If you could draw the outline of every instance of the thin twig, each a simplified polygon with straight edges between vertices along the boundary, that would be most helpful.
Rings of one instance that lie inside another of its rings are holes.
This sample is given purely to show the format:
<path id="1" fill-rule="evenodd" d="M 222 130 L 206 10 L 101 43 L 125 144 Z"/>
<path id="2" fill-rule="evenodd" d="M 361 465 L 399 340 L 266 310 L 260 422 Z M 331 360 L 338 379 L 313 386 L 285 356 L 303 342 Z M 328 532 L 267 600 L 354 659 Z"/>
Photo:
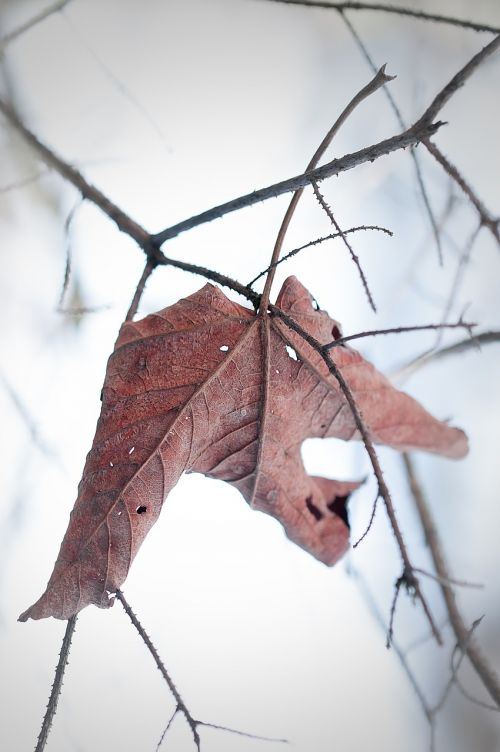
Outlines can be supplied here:
<path id="1" fill-rule="evenodd" d="M 159 752 L 161 746 L 163 742 L 165 737 L 170 729 L 179 711 L 179 707 L 176 707 L 167 724 L 162 733 L 156 748 L 156 752 Z"/>
<path id="2" fill-rule="evenodd" d="M 145 289 L 146 283 L 156 267 L 156 265 L 149 257 L 146 262 L 145 267 L 140 278 L 135 291 L 129 308 L 124 321 L 128 321 L 132 320 L 136 313 L 141 299 Z"/>
<path id="3" fill-rule="evenodd" d="M 494 218 L 459 171 L 457 167 L 453 164 L 449 160 L 432 141 L 426 138 L 423 142 L 429 152 L 444 169 L 453 180 L 461 189 L 473 205 L 477 211 L 480 219 L 481 226 L 486 226 L 495 239 L 498 244 L 500 244 L 500 232 L 499 228 L 500 218 L 498 217 Z"/>
<path id="4" fill-rule="evenodd" d="M 461 580 L 454 578 L 450 578 L 446 579 L 419 567 L 415 567 L 414 570 L 415 571 L 438 582 L 442 584 L 450 585 L 454 585 L 460 587 L 478 589 L 483 589 L 484 587 L 483 583 L 478 583 L 470 582 L 465 580 Z"/>
<path id="5" fill-rule="evenodd" d="M 461 320 L 455 323 L 444 323 L 423 325 L 396 327 L 379 330 L 371 330 L 341 337 L 331 342 L 323 347 L 330 349 L 343 345 L 347 342 L 357 339 L 373 336 L 392 334 L 397 334 L 416 331 L 436 330 L 462 328 L 469 330 L 478 325 L 472 322 L 465 322 Z"/>
<path id="6" fill-rule="evenodd" d="M 378 491 L 372 506 L 372 509 L 369 521 L 363 533 L 353 545 L 352 548 L 357 548 L 366 537 L 370 531 L 372 527 L 375 518 L 379 497 L 380 499 L 380 494 Z"/>
<path id="7" fill-rule="evenodd" d="M 406 675 L 419 701 L 421 707 L 426 718 L 431 726 L 434 722 L 430 707 L 409 665 L 406 654 L 393 638 L 391 645 L 393 651 L 397 656 Z M 350 565 L 348 572 L 353 576 L 365 599 L 373 616 L 379 624 L 384 633 L 388 633 L 388 627 L 380 611 L 372 593 L 364 579 L 359 572 Z"/>
<path id="8" fill-rule="evenodd" d="M 393 639 L 394 625 L 394 621 L 396 612 L 396 608 L 398 599 L 401 589 L 402 585 L 405 584 L 405 574 L 403 573 L 395 582 L 393 598 L 390 610 L 389 623 L 386 636 L 386 647 L 388 650 L 391 646 Z"/>
<path id="9" fill-rule="evenodd" d="M 350 254 L 352 260 L 356 267 L 372 310 L 376 313 L 377 309 L 365 275 L 360 262 L 359 258 L 341 228 L 334 216 L 331 208 L 326 201 L 320 190 L 316 182 L 312 183 L 315 196 L 317 199 L 320 205 L 341 237 Z"/>
<path id="10" fill-rule="evenodd" d="M 443 707 L 455 682 L 456 677 L 461 664 L 467 652 L 468 647 L 471 642 L 474 632 L 482 621 L 483 617 L 481 617 L 473 622 L 471 628 L 467 630 L 463 640 L 460 641 L 455 647 L 452 652 L 451 663 L 451 673 L 445 688 L 440 699 L 436 704 L 432 710 L 433 714 L 436 715 Z M 455 663 L 454 656 L 458 650 L 459 652 L 459 658 Z"/>
<path id="11" fill-rule="evenodd" d="M 116 596 L 138 632 L 141 638 L 151 654 L 156 664 L 167 684 L 176 702 L 178 710 L 183 714 L 190 729 L 198 751 L 200 750 L 200 739 L 197 728 L 198 722 L 194 719 L 182 698 L 160 657 L 155 647 L 147 633 L 128 603 L 122 591 L 118 589 L 116 592 Z"/>
<path id="12" fill-rule="evenodd" d="M 500 708 L 500 682 L 475 640 L 470 639 L 468 630 L 458 607 L 454 591 L 448 584 L 440 583 L 441 590 L 452 627 L 459 646 L 464 650 L 478 675 L 496 705 Z M 441 542 L 428 504 L 425 497 L 410 456 L 404 452 L 403 460 L 410 489 L 416 506 L 429 548 L 436 572 L 441 579 L 450 580 L 449 570 L 446 563 Z"/>
<path id="13" fill-rule="evenodd" d="M 423 594 L 418 580 L 413 573 L 413 568 L 409 556 L 395 512 L 390 492 L 384 479 L 379 460 L 365 423 L 353 394 L 341 371 L 332 359 L 327 349 L 292 319 L 274 305 L 269 306 L 272 313 L 280 318 L 287 326 L 298 334 L 321 356 L 329 371 L 337 381 L 351 411 L 356 426 L 369 457 L 378 485 L 378 490 L 384 502 L 390 522 L 401 556 L 407 585 L 413 588 L 416 596 L 420 601 L 438 644 L 442 644 L 441 636 L 426 600 Z"/>
<path id="14" fill-rule="evenodd" d="M 284 743 L 288 743 L 288 740 L 261 736 L 220 725 L 196 719 L 191 714 L 176 687 L 156 649 L 147 633 L 128 603 L 122 591 L 118 589 L 116 595 L 147 648 L 150 652 L 156 664 L 167 684 L 176 702 L 176 708 L 165 729 L 157 746 L 158 750 L 176 715 L 179 711 L 184 715 L 192 734 L 198 752 L 201 750 L 201 741 L 197 727 L 208 727 L 224 731 L 233 734 L 264 741 Z"/>
<path id="15" fill-rule="evenodd" d="M 198 721 L 198 725 L 208 728 L 224 731 L 231 734 L 260 741 L 270 742 L 275 743 L 288 744 L 290 740 L 283 738 L 269 737 L 261 735 L 258 735 L 225 726 L 202 721 Z"/>
<path id="16" fill-rule="evenodd" d="M 12 42 L 30 29 L 37 25 L 53 14 L 62 11 L 72 0 L 59 0 L 33 17 L 26 22 L 4 36 L 0 40 L 0 56 L 10 42 Z"/>
<path id="17" fill-rule="evenodd" d="M 72 267 L 71 239 L 70 232 L 72 222 L 77 211 L 81 205 L 83 200 L 81 196 L 69 212 L 64 224 L 64 232 L 66 243 L 66 257 L 65 268 L 62 287 L 57 308 L 58 311 L 63 312 L 63 303 L 71 277 Z"/>
<path id="18" fill-rule="evenodd" d="M 271 265 L 270 265 L 249 282 L 247 286 L 251 288 L 259 279 L 267 274 L 273 266 L 277 267 L 303 250 L 322 243 L 328 240 L 340 238 L 345 235 L 361 231 L 366 231 L 370 230 L 383 232 L 393 238 L 393 232 L 384 227 L 376 225 L 363 225 L 361 226 L 353 227 L 343 231 L 343 233 L 337 232 L 313 240 L 290 251 Z"/>
<path id="19" fill-rule="evenodd" d="M 480 32 L 500 33 L 500 28 L 453 17 L 429 13 L 422 11 L 390 5 L 359 2 L 329 2 L 318 0 L 271 0 L 272 2 L 309 7 L 315 7 L 340 11 L 376 11 L 404 16 L 424 21 L 428 21 L 450 25 L 469 29 Z"/>
<path id="20" fill-rule="evenodd" d="M 442 323 L 445 323 L 453 307 L 460 288 L 460 284 L 465 273 L 466 268 L 470 261 L 473 249 L 481 229 L 481 225 L 479 225 L 470 235 L 466 241 L 465 246 L 461 252 L 455 273 L 441 319 Z M 439 329 L 433 350 L 441 344 L 443 331 Z M 470 336 L 473 333 L 469 332 Z"/>
<path id="21" fill-rule="evenodd" d="M 417 183 L 435 240 L 437 249 L 439 262 L 443 264 L 441 238 L 437 222 L 433 212 L 423 177 L 418 156 L 414 147 L 411 147 L 409 152 L 414 166 Z M 338 11 L 343 21 L 368 64 L 371 70 L 375 72 L 377 67 L 366 46 L 352 23 L 343 10 Z M 401 112 L 389 88 L 384 86 L 383 92 L 395 116 L 398 123 L 404 131 L 408 127 L 404 120 Z"/>
<path id="22" fill-rule="evenodd" d="M 24 139 L 37 153 L 46 164 L 56 170 L 61 176 L 75 187 L 83 197 L 100 208 L 109 218 L 115 222 L 119 229 L 135 240 L 144 250 L 148 249 L 148 254 L 160 260 L 159 252 L 151 244 L 149 234 L 136 222 L 132 219 L 98 189 L 87 181 L 77 169 L 62 159 L 53 151 L 43 143 L 28 129 L 14 110 L 4 99 L 0 97 L 0 111 L 11 125 L 21 134 Z"/>
<path id="23" fill-rule="evenodd" d="M 341 127 L 357 106 L 386 83 L 395 78 L 386 74 L 384 64 L 376 74 L 373 79 L 355 95 L 341 113 L 325 136 L 309 162 L 305 172 L 309 172 L 316 167 Z M 276 263 L 279 259 L 284 240 L 293 215 L 303 193 L 304 187 L 300 187 L 294 193 L 287 209 L 278 233 L 273 250 L 268 272 L 265 283 L 260 306 L 261 311 L 267 311 L 272 283 L 275 275 Z M 336 226 L 337 231 L 341 232 L 340 228 Z"/>
<path id="24" fill-rule="evenodd" d="M 408 377 L 424 366 L 440 360 L 447 357 L 457 355 L 472 349 L 481 351 L 481 345 L 500 343 L 500 331 L 487 331 L 479 334 L 475 334 L 468 338 L 438 350 L 429 352 L 424 355 L 410 361 L 392 372 L 390 376 L 391 381 L 398 381 L 404 377 Z"/>
<path id="25" fill-rule="evenodd" d="M 64 20 L 71 31 L 104 74 L 109 78 L 112 83 L 120 93 L 138 113 L 141 117 L 155 133 L 166 149 L 171 150 L 165 135 L 143 103 L 138 98 L 121 79 L 118 78 L 110 68 L 85 39 L 80 31 L 66 14 L 63 15 Z"/>
<path id="26" fill-rule="evenodd" d="M 31 439 L 36 447 L 46 456 L 54 457 L 54 452 L 47 444 L 41 435 L 35 421 L 21 398 L 17 392 L 0 369 L 0 382 L 16 410 L 29 432 Z"/>
<path id="27" fill-rule="evenodd" d="M 57 708 L 65 671 L 68 661 L 72 638 L 75 630 L 77 615 L 74 615 L 68 620 L 60 651 L 59 660 L 56 668 L 54 680 L 42 725 L 35 749 L 35 752 L 43 752 L 47 742 L 51 727 Z"/>

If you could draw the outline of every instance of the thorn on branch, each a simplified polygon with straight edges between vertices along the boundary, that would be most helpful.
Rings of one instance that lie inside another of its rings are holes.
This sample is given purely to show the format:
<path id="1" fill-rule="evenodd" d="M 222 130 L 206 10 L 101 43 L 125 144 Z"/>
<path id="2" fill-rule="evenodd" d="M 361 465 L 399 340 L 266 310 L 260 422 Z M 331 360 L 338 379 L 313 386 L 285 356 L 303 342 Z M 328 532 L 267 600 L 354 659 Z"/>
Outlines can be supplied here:
<path id="1" fill-rule="evenodd" d="M 54 680 L 40 731 L 35 749 L 35 752 L 43 752 L 46 746 L 52 723 L 56 713 L 66 667 L 68 662 L 72 638 L 75 630 L 77 615 L 75 615 L 68 620 L 60 651 L 59 660 L 56 668 Z"/>

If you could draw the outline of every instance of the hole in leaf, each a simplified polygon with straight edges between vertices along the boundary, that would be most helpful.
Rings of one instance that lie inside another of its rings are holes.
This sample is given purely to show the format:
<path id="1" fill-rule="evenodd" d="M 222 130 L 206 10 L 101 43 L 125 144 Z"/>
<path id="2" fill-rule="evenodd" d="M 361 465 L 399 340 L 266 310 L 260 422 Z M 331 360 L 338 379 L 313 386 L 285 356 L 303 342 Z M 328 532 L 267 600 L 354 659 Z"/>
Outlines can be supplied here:
<path id="1" fill-rule="evenodd" d="M 307 507 L 310 513 L 314 516 L 317 521 L 321 520 L 324 516 L 320 509 L 314 504 L 312 500 L 312 496 L 308 496 L 305 501 Z"/>
<path id="2" fill-rule="evenodd" d="M 223 352 L 227 352 L 229 349 L 230 348 L 226 345 L 222 345 L 219 349 Z"/>
<path id="3" fill-rule="evenodd" d="M 295 351 L 291 346 L 287 345 L 286 344 L 285 348 L 290 358 L 297 361 L 298 359 L 297 353 Z"/>
<path id="4" fill-rule="evenodd" d="M 129 455 L 132 454 L 135 449 L 135 446 L 131 447 L 131 448 L 128 453 Z"/>
<path id="5" fill-rule="evenodd" d="M 334 339 L 335 340 L 340 339 L 342 336 L 342 334 L 338 326 L 336 325 L 335 324 L 332 328 L 332 335 Z"/>
<path id="6" fill-rule="evenodd" d="M 332 501 L 327 504 L 328 509 L 333 513 L 339 516 L 344 522 L 348 528 L 350 528 L 348 516 L 347 511 L 347 503 L 350 495 L 345 495 L 343 496 L 336 496 Z"/>
<path id="7" fill-rule="evenodd" d="M 141 505 L 136 508 L 136 512 L 139 514 L 142 514 L 146 512 L 147 511 L 147 507 L 145 505 Z"/>

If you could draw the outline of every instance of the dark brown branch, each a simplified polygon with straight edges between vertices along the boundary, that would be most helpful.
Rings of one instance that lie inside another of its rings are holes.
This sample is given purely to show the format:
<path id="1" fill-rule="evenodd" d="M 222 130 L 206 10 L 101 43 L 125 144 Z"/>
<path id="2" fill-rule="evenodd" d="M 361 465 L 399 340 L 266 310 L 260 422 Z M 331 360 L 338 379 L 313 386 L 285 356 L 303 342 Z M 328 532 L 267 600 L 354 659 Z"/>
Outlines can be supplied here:
<path id="1" fill-rule="evenodd" d="M 500 708 L 500 682 L 475 640 L 471 639 L 470 632 L 465 623 L 457 604 L 455 594 L 450 585 L 443 582 L 439 584 L 446 606 L 452 628 L 459 646 L 466 654 L 480 679 L 496 705 Z M 437 575 L 445 581 L 450 579 L 449 570 L 445 559 L 441 542 L 429 507 L 418 479 L 410 456 L 406 453 L 402 456 L 410 489 L 418 512 Z"/>
<path id="2" fill-rule="evenodd" d="M 124 321 L 128 321 L 132 320 L 136 313 L 141 299 L 144 292 L 147 281 L 157 266 L 148 258 L 146 262 L 145 267 L 138 283 L 128 311 Z"/>
<path id="3" fill-rule="evenodd" d="M 423 143 L 429 152 L 444 169 L 447 173 L 462 190 L 477 210 L 480 220 L 481 226 L 485 226 L 492 234 L 498 244 L 500 244 L 500 233 L 499 228 L 500 218 L 494 218 L 486 208 L 471 187 L 466 181 L 456 167 L 448 160 L 434 143 L 427 139 Z"/>
<path id="4" fill-rule="evenodd" d="M 315 7 L 340 11 L 368 11 L 381 12 L 403 16 L 419 20 L 440 23 L 473 30 L 479 32 L 489 32 L 497 34 L 500 33 L 500 28 L 467 20 L 436 14 L 429 13 L 412 9 L 383 4 L 372 4 L 361 2 L 329 2 L 318 0 L 271 0 L 279 3 L 309 7 Z"/>
<path id="5" fill-rule="evenodd" d="M 449 324 L 443 323 L 435 324 L 397 327 L 380 330 L 372 330 L 358 333 L 351 335 L 343 336 L 323 346 L 328 349 L 343 345 L 352 340 L 373 336 L 404 333 L 416 331 L 436 330 L 462 328 L 470 330 L 477 325 L 471 322 L 466 322 L 459 320 L 458 322 Z"/>
<path id="6" fill-rule="evenodd" d="M 417 183 L 435 240 L 440 264 L 443 260 L 442 255 L 441 238 L 437 222 L 432 209 L 423 177 L 418 156 L 414 147 L 411 147 L 410 154 L 414 167 Z M 375 72 L 377 67 L 366 46 L 346 14 L 341 9 L 340 14 L 343 21 L 368 64 L 371 70 Z M 383 92 L 395 116 L 398 123 L 402 130 L 406 130 L 407 126 L 403 118 L 400 110 L 393 95 L 388 87 L 384 87 Z"/>
<path id="7" fill-rule="evenodd" d="M 363 533 L 353 545 L 352 547 L 353 549 L 357 548 L 366 537 L 370 531 L 372 527 L 375 517 L 378 504 L 378 501 L 380 497 L 380 493 L 378 493 L 373 503 L 370 518 L 368 523 Z"/>
<path id="8" fill-rule="evenodd" d="M 500 45 L 500 34 L 469 60 L 452 78 L 444 88 L 440 90 L 421 118 L 417 122 L 414 127 L 424 123 L 429 123 L 433 121 L 437 115 L 453 95 L 460 89 L 479 66 L 486 59 L 498 49 Z"/>
<path id="9" fill-rule="evenodd" d="M 0 98 L 0 110 L 11 124 L 35 150 L 43 160 L 76 188 L 83 197 L 95 205 L 115 223 L 121 231 L 131 237 L 141 248 L 154 265 L 172 266 L 191 273 L 197 274 L 220 284 L 226 286 L 245 297 L 257 306 L 260 299 L 259 295 L 237 281 L 210 269 L 170 258 L 164 255 L 160 250 L 151 235 L 110 200 L 97 188 L 89 183 L 80 172 L 59 157 L 36 137 L 22 122 L 18 116 L 10 106 Z"/>
<path id="10" fill-rule="evenodd" d="M 156 649 L 147 633 L 128 603 L 122 591 L 118 589 L 116 592 L 116 597 L 121 603 L 125 611 L 138 632 L 141 638 L 151 654 L 156 664 L 167 684 L 176 702 L 176 708 L 169 721 L 162 735 L 157 748 L 158 750 L 174 719 L 179 711 L 183 714 L 190 729 L 198 752 L 201 750 L 201 741 L 197 727 L 207 727 L 258 740 L 282 743 L 288 743 L 286 739 L 280 739 L 260 736 L 221 725 L 196 719 L 192 716 L 176 687 Z"/>
<path id="11" fill-rule="evenodd" d="M 390 522 L 399 550 L 403 564 L 405 582 L 408 588 L 412 588 L 421 603 L 436 640 L 438 644 L 442 644 L 441 636 L 426 600 L 421 590 L 419 582 L 415 575 L 396 515 L 390 492 L 385 481 L 380 463 L 366 425 L 351 390 L 342 373 L 332 359 L 327 348 L 320 343 L 281 310 L 273 305 L 268 306 L 274 316 L 278 316 L 287 326 L 298 334 L 321 356 L 329 370 L 338 383 L 351 411 L 356 426 L 369 457 L 378 485 L 379 494 L 383 499 Z"/>
<path id="12" fill-rule="evenodd" d="M 198 722 L 194 719 L 183 700 L 168 672 L 150 638 L 128 603 L 122 591 L 118 589 L 116 592 L 116 597 L 120 602 L 153 658 L 158 668 L 166 682 L 175 700 L 177 708 L 184 716 L 193 736 L 194 741 L 199 752 L 200 748 L 200 738 L 197 728 Z"/>
<path id="13" fill-rule="evenodd" d="M 376 306 L 367 281 L 366 276 L 361 266 L 360 260 L 349 241 L 346 237 L 340 226 L 334 216 L 331 208 L 328 204 L 320 191 L 316 182 L 312 183 L 315 196 L 322 208 L 341 237 L 350 254 L 352 260 L 356 267 L 371 308 L 376 313 L 377 311 Z"/>
<path id="14" fill-rule="evenodd" d="M 334 160 L 314 170 L 293 177 L 231 200 L 169 227 L 153 236 L 153 241 L 159 246 L 168 240 L 175 237 L 204 223 L 210 222 L 227 214 L 299 189 L 309 184 L 313 181 L 320 181 L 356 167 L 362 164 L 374 161 L 382 156 L 418 143 L 436 132 L 443 123 L 438 122 L 433 124 L 425 122 L 411 128 L 405 132 Z"/>
<path id="15" fill-rule="evenodd" d="M 471 59 L 449 82 L 436 96 L 419 120 L 410 128 L 403 133 L 332 161 L 317 169 L 242 196 L 208 210 L 170 227 L 153 236 L 155 243 L 159 245 L 183 232 L 232 212 L 279 195 L 300 189 L 312 181 L 319 181 L 355 167 L 368 161 L 373 161 L 381 156 L 408 146 L 412 146 L 429 137 L 442 123 L 432 123 L 440 110 L 457 90 L 461 87 L 481 63 L 499 47 L 500 41 L 500 34 Z"/>
<path id="16" fill-rule="evenodd" d="M 22 135 L 24 139 L 37 153 L 46 164 L 56 170 L 61 176 L 75 187 L 83 197 L 100 208 L 108 217 L 114 221 L 120 230 L 131 237 L 144 249 L 151 245 L 149 235 L 144 229 L 104 195 L 100 190 L 88 182 L 78 170 L 63 160 L 44 144 L 26 127 L 12 107 L 0 97 L 0 111 L 11 125 Z M 159 260 L 158 252 L 151 247 L 149 253 Z"/>
<path id="17" fill-rule="evenodd" d="M 72 638 L 75 630 L 77 615 L 74 615 L 68 620 L 60 651 L 59 660 L 56 668 L 54 681 L 52 687 L 46 711 L 35 749 L 35 752 L 43 752 L 47 742 L 51 727 L 57 708 L 65 671 L 68 661 Z"/>
<path id="18" fill-rule="evenodd" d="M 401 589 L 401 588 L 405 582 L 405 574 L 403 573 L 395 582 L 393 598 L 390 610 L 389 623 L 387 631 L 386 640 L 386 647 L 388 650 L 391 646 L 393 639 L 394 625 L 397 603 Z"/>

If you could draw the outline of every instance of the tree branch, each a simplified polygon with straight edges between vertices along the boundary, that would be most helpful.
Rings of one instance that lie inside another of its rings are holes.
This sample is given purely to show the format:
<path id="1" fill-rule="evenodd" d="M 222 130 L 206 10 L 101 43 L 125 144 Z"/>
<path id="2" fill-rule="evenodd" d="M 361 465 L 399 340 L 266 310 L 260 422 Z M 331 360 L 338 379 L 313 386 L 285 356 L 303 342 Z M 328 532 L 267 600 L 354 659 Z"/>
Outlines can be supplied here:
<path id="1" fill-rule="evenodd" d="M 429 152 L 443 168 L 447 173 L 462 190 L 477 210 L 480 220 L 481 226 L 487 227 L 492 234 L 498 244 L 500 244 L 500 235 L 499 228 L 500 218 L 494 218 L 477 196 L 472 188 L 466 181 L 454 164 L 450 162 L 434 143 L 427 139 L 422 141 Z"/>
<path id="2" fill-rule="evenodd" d="M 395 77 L 385 74 L 385 64 L 376 73 L 373 79 L 358 92 L 351 100 L 341 113 L 327 133 L 313 155 L 306 168 L 306 172 L 313 170 L 317 165 L 323 156 L 341 127 L 357 106 L 386 83 Z M 261 310 L 266 311 L 269 302 L 270 292 L 275 273 L 276 267 L 287 231 L 296 208 L 304 191 L 303 186 L 295 191 L 290 202 L 280 227 L 273 251 L 263 291 L 261 303 Z M 340 227 L 336 226 L 336 230 L 341 233 Z M 313 181 L 313 187 L 317 184 Z"/>
<path id="3" fill-rule="evenodd" d="M 34 752 L 42 752 L 45 748 L 50 730 L 57 708 L 65 671 L 68 661 L 72 638 L 75 630 L 77 615 L 75 615 L 68 620 L 61 647 L 59 659 L 55 672 L 55 676 L 50 695 L 45 715 L 44 716 L 41 729 Z"/>
<path id="4" fill-rule="evenodd" d="M 426 122 L 413 127 L 402 133 L 339 158 L 335 159 L 316 169 L 273 184 L 231 200 L 212 208 L 169 227 L 153 236 L 154 242 L 159 245 L 178 235 L 202 224 L 210 222 L 227 214 L 299 189 L 309 184 L 313 181 L 320 181 L 356 167 L 365 163 L 374 161 L 382 156 L 418 143 L 436 132 L 443 123 L 430 124 Z"/>
<path id="5" fill-rule="evenodd" d="M 441 264 L 443 260 L 442 253 L 441 238 L 438 226 L 427 192 L 422 173 L 418 156 L 414 147 L 412 147 L 409 152 L 414 166 L 417 183 L 435 240 L 438 253 L 438 258 Z M 378 69 L 366 46 L 351 22 L 341 9 L 339 12 L 342 19 L 370 68 L 374 72 Z M 393 112 L 398 123 L 402 130 L 406 130 L 407 126 L 404 120 L 401 112 L 389 88 L 384 86 L 383 92 Z"/>
<path id="6" fill-rule="evenodd" d="M 404 452 L 403 460 L 409 485 L 431 555 L 437 574 L 441 579 L 439 585 L 445 602 L 451 625 L 460 648 L 468 657 L 484 686 L 496 704 L 500 709 L 500 682 L 475 640 L 471 639 L 471 631 L 467 627 L 458 607 L 454 591 L 448 583 L 450 576 L 439 535 L 430 510 L 417 476 L 412 460 L 408 454 Z"/>
<path id="7" fill-rule="evenodd" d="M 27 31 L 40 23 L 53 14 L 61 11 L 73 0 L 59 0 L 33 17 L 26 22 L 4 36 L 0 40 L 0 56 L 8 45 Z"/>
<path id="8" fill-rule="evenodd" d="M 419 20 L 440 23 L 473 30 L 479 32 L 489 32 L 497 34 L 500 33 L 500 28 L 453 17 L 419 11 L 412 9 L 383 4 L 372 4 L 361 2 L 329 2 L 318 0 L 272 0 L 270 1 L 285 4 L 336 10 L 337 11 L 369 11 L 380 12 L 399 15 Z"/>
<path id="9" fill-rule="evenodd" d="M 384 502 L 394 535 L 399 549 L 403 564 L 403 572 L 402 577 L 406 586 L 414 589 L 415 594 L 420 601 L 437 642 L 441 645 L 442 639 L 426 600 L 421 590 L 418 579 L 415 575 L 396 515 L 390 492 L 384 478 L 380 464 L 366 425 L 351 390 L 342 373 L 330 356 L 328 348 L 319 342 L 280 309 L 273 305 L 269 305 L 271 313 L 283 320 L 286 325 L 302 337 L 315 351 L 319 353 L 329 370 L 338 383 L 351 411 L 356 427 L 359 432 L 368 455 L 378 484 L 378 491 Z"/>

